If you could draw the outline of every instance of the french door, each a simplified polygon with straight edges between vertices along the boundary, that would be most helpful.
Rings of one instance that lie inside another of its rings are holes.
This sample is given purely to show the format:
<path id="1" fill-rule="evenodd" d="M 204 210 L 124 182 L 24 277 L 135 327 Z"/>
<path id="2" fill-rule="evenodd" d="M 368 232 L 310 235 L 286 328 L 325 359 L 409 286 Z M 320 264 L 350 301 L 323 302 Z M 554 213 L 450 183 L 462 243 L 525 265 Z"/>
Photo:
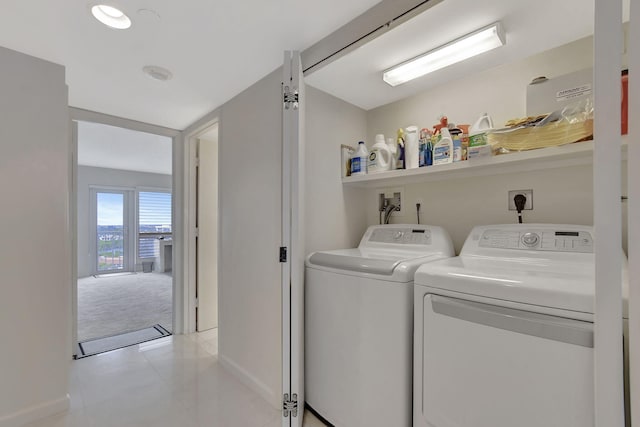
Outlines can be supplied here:
<path id="1" fill-rule="evenodd" d="M 120 190 L 100 188 L 91 188 L 92 208 L 91 217 L 92 257 L 94 274 L 102 274 L 118 272 L 128 272 L 133 270 L 133 255 L 131 240 L 131 232 L 133 221 L 130 214 L 132 210 L 130 206 L 133 201 L 133 192 L 129 190 Z"/>

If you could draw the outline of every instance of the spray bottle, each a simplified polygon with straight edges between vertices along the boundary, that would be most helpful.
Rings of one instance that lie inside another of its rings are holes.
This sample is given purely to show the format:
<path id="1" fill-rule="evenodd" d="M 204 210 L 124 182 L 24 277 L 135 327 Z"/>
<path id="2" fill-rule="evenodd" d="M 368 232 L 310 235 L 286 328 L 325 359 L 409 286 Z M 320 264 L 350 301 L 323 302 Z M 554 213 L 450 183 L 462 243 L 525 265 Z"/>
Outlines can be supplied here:
<path id="1" fill-rule="evenodd" d="M 433 165 L 447 164 L 452 163 L 453 159 L 453 144 L 448 128 L 444 127 L 440 129 L 441 137 L 439 141 L 435 144 L 433 152 Z"/>

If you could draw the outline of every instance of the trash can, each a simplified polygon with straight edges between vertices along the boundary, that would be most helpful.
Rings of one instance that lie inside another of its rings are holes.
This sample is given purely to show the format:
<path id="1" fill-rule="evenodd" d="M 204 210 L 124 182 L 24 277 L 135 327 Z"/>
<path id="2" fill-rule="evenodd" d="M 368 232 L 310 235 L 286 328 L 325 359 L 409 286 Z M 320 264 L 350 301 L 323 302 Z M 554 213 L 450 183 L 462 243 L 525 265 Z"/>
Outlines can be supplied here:
<path id="1" fill-rule="evenodd" d="M 143 261 L 142 263 L 142 267 L 143 273 L 148 273 L 152 272 L 153 268 L 153 261 Z"/>

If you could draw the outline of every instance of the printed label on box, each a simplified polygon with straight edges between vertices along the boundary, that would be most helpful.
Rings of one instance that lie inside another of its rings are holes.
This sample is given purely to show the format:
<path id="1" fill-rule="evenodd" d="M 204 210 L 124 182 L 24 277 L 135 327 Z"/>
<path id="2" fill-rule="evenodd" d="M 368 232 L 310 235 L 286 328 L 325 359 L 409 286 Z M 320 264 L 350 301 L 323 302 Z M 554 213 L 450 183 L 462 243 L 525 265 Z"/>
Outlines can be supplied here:
<path id="1" fill-rule="evenodd" d="M 592 90 L 591 84 L 586 84 L 581 86 L 572 88 L 566 89 L 561 90 L 556 93 L 556 101 L 559 102 L 591 94 Z"/>

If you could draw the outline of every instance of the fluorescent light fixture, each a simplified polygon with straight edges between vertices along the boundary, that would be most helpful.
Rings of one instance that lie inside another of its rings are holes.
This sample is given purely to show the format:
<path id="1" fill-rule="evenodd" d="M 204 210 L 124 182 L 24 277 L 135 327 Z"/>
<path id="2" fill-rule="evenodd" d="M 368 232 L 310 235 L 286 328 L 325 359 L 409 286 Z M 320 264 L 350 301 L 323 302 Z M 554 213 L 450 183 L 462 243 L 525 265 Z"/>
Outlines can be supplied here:
<path id="1" fill-rule="evenodd" d="M 112 6 L 106 5 L 96 5 L 91 7 L 91 11 L 94 17 L 103 24 L 116 29 L 128 29 L 131 25 L 131 20 L 124 12 Z"/>
<path id="2" fill-rule="evenodd" d="M 501 46 L 505 44 L 505 35 L 501 23 L 497 22 L 460 38 L 419 56 L 390 68 L 383 73 L 383 80 L 391 86 L 396 86 L 427 74 Z"/>

